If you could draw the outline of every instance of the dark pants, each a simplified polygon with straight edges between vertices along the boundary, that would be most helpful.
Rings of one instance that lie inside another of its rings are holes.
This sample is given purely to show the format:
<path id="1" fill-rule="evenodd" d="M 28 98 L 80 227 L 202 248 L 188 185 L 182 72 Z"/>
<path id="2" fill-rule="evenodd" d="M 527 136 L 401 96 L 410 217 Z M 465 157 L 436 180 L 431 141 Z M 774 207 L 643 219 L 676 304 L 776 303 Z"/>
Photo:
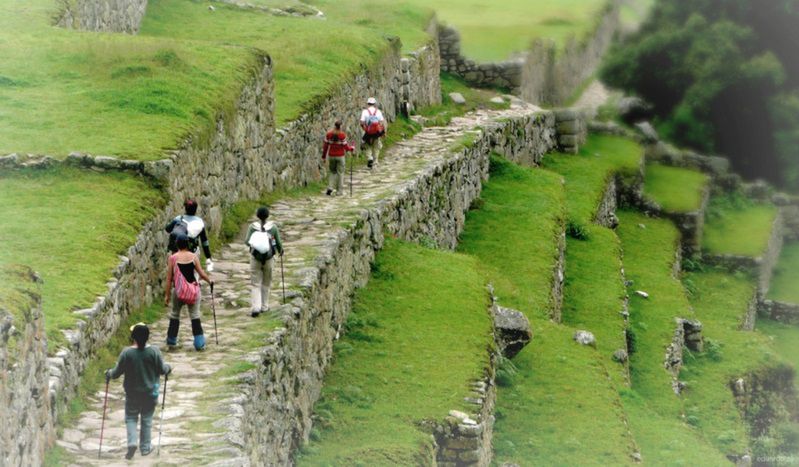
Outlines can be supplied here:
<path id="1" fill-rule="evenodd" d="M 151 451 L 151 432 L 153 417 L 157 403 L 157 397 L 148 394 L 144 395 L 136 394 L 126 394 L 125 409 L 125 417 L 127 432 L 127 443 L 128 447 L 140 446 L 140 452 L 145 453 Z M 137 425 L 139 421 L 139 417 L 141 417 L 140 439 L 140 443 L 137 443 Z"/>

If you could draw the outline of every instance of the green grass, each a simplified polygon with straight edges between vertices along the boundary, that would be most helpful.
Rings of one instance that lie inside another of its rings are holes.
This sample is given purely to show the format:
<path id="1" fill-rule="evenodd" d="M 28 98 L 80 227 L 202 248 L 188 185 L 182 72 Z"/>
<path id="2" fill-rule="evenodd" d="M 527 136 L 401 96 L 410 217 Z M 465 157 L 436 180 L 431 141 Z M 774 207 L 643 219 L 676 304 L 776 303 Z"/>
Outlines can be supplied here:
<path id="1" fill-rule="evenodd" d="M 8 172 L 0 176 L 0 215 L 4 220 L 0 226 L 0 236 L 3 240 L 3 247 L 0 251 L 0 263 L 18 263 L 28 265 L 38 272 L 43 279 L 42 298 L 48 337 L 62 343 L 64 338 L 58 330 L 72 326 L 75 321 L 72 310 L 90 306 L 99 292 L 105 290 L 105 284 L 119 261 L 118 254 L 123 254 L 134 241 L 145 221 L 149 220 L 162 203 L 161 194 L 148 186 L 143 180 L 119 173 L 100 173 L 63 168 L 59 170 L 29 170 Z"/>
<path id="2" fill-rule="evenodd" d="M 774 300 L 791 303 L 799 303 L 799 242 L 791 242 L 784 245 L 769 288 L 768 298 Z"/>
<path id="3" fill-rule="evenodd" d="M 532 459 L 548 465 L 588 462 L 628 463 L 633 449 L 625 428 L 618 398 L 601 355 L 595 349 L 579 346 L 571 340 L 574 329 L 552 323 L 548 318 L 552 306 L 550 293 L 559 235 L 563 228 L 564 193 L 560 175 L 543 170 L 520 167 L 495 157 L 492 161 L 491 179 L 485 185 L 477 208 L 469 212 L 459 250 L 477 257 L 488 280 L 494 285 L 500 304 L 521 310 L 530 319 L 534 334 L 533 341 L 513 359 L 514 370 L 502 370 L 516 375 L 504 377 L 500 383 L 494 439 L 497 464 L 508 461 L 527 463 Z M 585 413 L 591 410 L 591 420 L 585 420 Z M 597 437 L 591 433 L 602 433 L 607 436 Z"/>
<path id="4" fill-rule="evenodd" d="M 24 266 L 4 264 L 0 266 L 0 311 L 9 313 L 13 319 L 12 324 L 19 326 L 23 323 L 29 320 L 31 315 L 30 311 L 35 304 L 34 296 L 39 294 L 39 288 L 30 273 Z"/>
<path id="5" fill-rule="evenodd" d="M 176 148 L 183 137 L 210 129 L 217 113 L 232 106 L 244 80 L 250 75 L 256 61 L 253 51 L 244 48 L 180 42 L 169 39 L 125 35 L 82 33 L 49 26 L 57 3 L 50 0 L 1 0 L 0 5 L 0 98 L 0 153 L 20 152 L 65 157 L 71 150 L 143 160 L 162 159 L 164 149 Z"/>
<path id="6" fill-rule="evenodd" d="M 710 178 L 701 172 L 694 170 L 657 164 L 651 164 L 646 166 L 644 185 L 645 195 L 655 201 L 665 212 L 678 213 L 694 212 L 701 208 L 704 194 Z"/>
<path id="7" fill-rule="evenodd" d="M 508 0 L 501 2 L 486 0 L 474 0 L 465 3 L 461 0 L 437 0 L 433 2 L 422 0 L 406 0 L 407 4 L 434 8 L 440 20 L 455 27 L 462 35 L 462 53 L 469 58 L 479 61 L 494 61 L 508 58 L 513 52 L 526 50 L 534 39 L 541 38 L 552 39 L 561 47 L 571 36 L 581 38 L 592 31 L 596 23 L 597 17 L 607 3 L 603 0 Z"/>
<path id="8" fill-rule="evenodd" d="M 140 35 L 171 38 L 208 44 L 232 44 L 267 51 L 274 60 L 274 77 L 276 84 L 276 121 L 281 125 L 298 117 L 305 111 L 313 108 L 315 102 L 376 61 L 389 47 L 388 37 L 397 35 L 408 50 L 418 47 L 427 40 L 423 29 L 431 12 L 423 8 L 413 8 L 384 0 L 351 0 L 344 2 L 321 0 L 313 3 L 327 15 L 326 21 L 313 18 L 279 17 L 252 10 L 246 10 L 223 4 L 216 4 L 216 11 L 210 12 L 205 4 L 183 0 L 160 0 L 149 4 Z"/>
<path id="9" fill-rule="evenodd" d="M 643 153 L 642 148 L 636 143 L 620 137 L 604 135 L 591 134 L 577 155 L 555 153 L 545 156 L 542 167 L 563 175 L 566 181 L 566 205 L 569 221 L 582 226 L 586 225 L 594 220 L 595 214 L 609 180 L 617 173 L 629 176 L 636 172 Z"/>
<path id="10" fill-rule="evenodd" d="M 335 346 L 335 358 L 327 373 L 321 399 L 315 406 L 316 422 L 310 445 L 305 448 L 297 460 L 298 465 L 414 465 L 430 459 L 430 436 L 416 425 L 423 420 L 443 420 L 451 409 L 468 409 L 462 398 L 469 396 L 469 383 L 481 378 L 488 363 L 488 349 L 493 341 L 491 323 L 488 312 L 488 296 L 483 278 L 478 272 L 476 260 L 464 255 L 438 251 L 389 239 L 377 257 L 369 285 L 357 292 L 344 337 Z"/>
<path id="11" fill-rule="evenodd" d="M 755 257 L 762 255 L 765 251 L 770 237 L 773 223 L 777 210 L 773 205 L 759 204 L 734 194 L 711 198 L 707 212 L 703 240 L 703 249 L 712 254 L 731 254 Z"/>
<path id="12" fill-rule="evenodd" d="M 549 291 L 552 278 L 554 263 L 558 254 L 555 241 L 562 231 L 564 216 L 563 208 L 564 196 L 560 175 L 544 171 L 520 167 L 499 157 L 493 157 L 491 161 L 491 179 L 484 185 L 480 201 L 476 204 L 479 208 L 468 212 L 465 227 L 460 239 L 459 251 L 472 255 L 478 258 L 494 286 L 501 304 L 521 310 L 530 315 L 548 318 L 550 307 Z M 520 251 L 534 251 L 536 254 L 519 254 Z M 517 274 L 504 274 L 505 270 L 514 270 Z"/>
<path id="13" fill-rule="evenodd" d="M 472 88 L 462 79 L 449 73 L 441 73 L 440 79 L 442 94 L 442 104 L 431 106 L 419 110 L 419 114 L 427 118 L 426 126 L 447 126 L 452 118 L 463 115 L 468 112 L 478 109 L 504 109 L 510 106 L 509 101 L 499 105 L 489 101 L 498 94 L 492 90 Z M 454 92 L 458 92 L 464 96 L 467 104 L 455 104 L 448 95 Z"/>
<path id="14" fill-rule="evenodd" d="M 630 327 L 635 336 L 635 346 L 630 359 L 632 390 L 623 392 L 624 405 L 628 412 L 631 426 L 644 458 L 671 465 L 724 464 L 726 458 L 694 428 L 683 420 L 684 410 L 683 401 L 672 392 L 670 375 L 663 367 L 665 350 L 671 341 L 676 326 L 675 317 L 692 318 L 693 314 L 681 282 L 672 276 L 672 267 L 679 242 L 679 233 L 668 220 L 650 218 L 638 213 L 621 211 L 618 232 L 624 252 L 624 263 L 627 279 L 633 281 L 630 287 Z M 635 289 L 649 293 L 648 300 L 635 294 Z"/>
<path id="15" fill-rule="evenodd" d="M 799 369 L 799 328 L 795 325 L 789 325 L 765 318 L 758 318 L 756 326 L 757 330 L 768 337 L 776 351 L 781 357 L 791 363 L 794 369 Z M 795 388 L 799 389 L 799 371 L 794 373 L 794 384 Z"/>

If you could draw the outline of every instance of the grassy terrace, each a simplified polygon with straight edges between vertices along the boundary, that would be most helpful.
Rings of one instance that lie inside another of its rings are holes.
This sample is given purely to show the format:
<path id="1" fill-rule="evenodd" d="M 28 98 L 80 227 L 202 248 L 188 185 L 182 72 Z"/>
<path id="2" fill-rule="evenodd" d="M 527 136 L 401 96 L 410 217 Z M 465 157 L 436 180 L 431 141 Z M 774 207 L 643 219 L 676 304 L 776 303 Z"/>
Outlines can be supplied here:
<path id="1" fill-rule="evenodd" d="M 698 171 L 677 167 L 673 167 L 657 164 L 651 164 L 646 167 L 645 180 L 645 195 L 659 204 L 666 212 L 679 213 L 686 213 L 698 210 L 701 206 L 704 192 L 709 181 L 709 177 Z"/>
<path id="2" fill-rule="evenodd" d="M 488 297 L 483 277 L 478 272 L 476 260 L 465 255 L 433 250 L 389 239 L 373 267 L 373 276 L 367 287 L 356 294 L 353 310 L 347 321 L 347 333 L 335 346 L 335 359 L 327 373 L 322 398 L 315 406 L 317 421 L 312 441 L 298 457 L 298 465 L 415 465 L 432 455 L 430 436 L 416 425 L 423 420 L 443 420 L 451 409 L 468 409 L 463 400 L 469 393 L 469 383 L 480 378 L 488 362 L 488 347 L 493 340 L 488 310 Z"/>
<path id="3" fill-rule="evenodd" d="M 680 317 L 690 318 L 693 314 L 680 281 L 672 276 L 672 266 L 679 240 L 679 233 L 669 221 L 649 218 L 634 212 L 619 212 L 620 224 L 618 231 L 624 252 L 624 262 L 627 279 L 632 280 L 630 303 L 630 324 L 635 342 L 630 360 L 632 383 L 632 389 L 621 393 L 631 427 L 644 459 L 651 459 L 663 464 L 709 465 L 724 464 L 726 460 L 723 454 L 702 437 L 700 432 L 681 420 L 684 410 L 682 400 L 672 393 L 670 376 L 663 366 L 665 350 L 671 340 L 676 326 L 673 318 Z M 636 289 L 649 293 L 648 300 L 633 293 Z"/>
<path id="4" fill-rule="evenodd" d="M 535 334 L 532 342 L 501 372 L 494 440 L 497 462 L 528 462 L 533 458 L 544 464 L 558 464 L 592 462 L 627 463 L 632 449 L 632 443 L 625 428 L 619 402 L 601 355 L 593 348 L 579 346 L 572 341 L 573 328 L 552 323 L 549 319 L 551 304 L 550 291 L 556 252 L 556 243 L 564 221 L 564 194 L 560 175 L 543 170 L 522 168 L 500 159 L 493 159 L 490 180 L 484 187 L 478 208 L 469 213 L 459 249 L 477 257 L 502 304 L 523 311 L 531 321 Z M 589 421 L 584 416 L 589 406 L 594 413 Z M 607 434 L 601 438 L 591 435 L 599 432 Z"/>
<path id="5" fill-rule="evenodd" d="M 711 198 L 708 209 L 704 230 L 703 247 L 710 254 L 731 254 L 756 257 L 764 253 L 770 236 L 773 222 L 777 212 L 774 205 L 758 204 L 739 195 L 732 195 Z"/>
<path id="6" fill-rule="evenodd" d="M 799 242 L 791 242 L 784 245 L 783 249 L 772 280 L 768 294 L 768 298 L 779 301 L 791 303 L 799 303 Z"/>
<path id="7" fill-rule="evenodd" d="M 548 38 L 560 45 L 564 44 L 568 38 L 573 36 L 582 37 L 590 32 L 595 24 L 597 15 L 606 4 L 606 0 L 509 0 L 502 2 L 496 2 L 489 0 L 474 0 L 466 4 L 461 0 L 438 0 L 431 2 L 424 0 L 406 0 L 407 4 L 428 7 L 433 5 L 440 20 L 455 27 L 462 35 L 462 53 L 467 57 L 480 61 L 492 61 L 505 59 L 514 52 L 527 49 L 532 41 L 537 38 Z"/>
<path id="8" fill-rule="evenodd" d="M 42 293 L 48 336 L 58 342 L 64 340 L 58 329 L 72 326 L 75 320 L 71 310 L 89 306 L 111 275 L 111 270 L 120 262 L 117 255 L 122 253 L 132 244 L 145 221 L 150 219 L 162 201 L 159 193 L 140 179 L 117 173 L 102 174 L 74 169 L 16 171 L 0 175 L 0 215 L 4 220 L 0 225 L 0 236 L 3 240 L 3 247 L 0 251 L 0 263 L 18 263 L 28 265 L 38 272 L 43 280 Z"/>
<path id="9" fill-rule="evenodd" d="M 785 324 L 768 319 L 763 318 L 759 318 L 756 325 L 757 331 L 767 336 L 771 342 L 772 346 L 779 355 L 791 364 L 795 369 L 799 369 L 799 327 Z M 794 387 L 799 389 L 799 371 L 794 373 Z"/>

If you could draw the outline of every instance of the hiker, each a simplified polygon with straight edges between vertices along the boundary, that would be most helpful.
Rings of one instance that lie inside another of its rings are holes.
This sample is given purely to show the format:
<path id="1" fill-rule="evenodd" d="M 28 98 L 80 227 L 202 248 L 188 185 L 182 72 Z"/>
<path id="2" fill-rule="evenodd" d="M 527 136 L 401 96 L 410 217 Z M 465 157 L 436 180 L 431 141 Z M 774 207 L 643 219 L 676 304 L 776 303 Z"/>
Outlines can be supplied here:
<path id="1" fill-rule="evenodd" d="M 257 209 L 256 215 L 258 220 L 249 225 L 245 241 L 251 252 L 250 262 L 251 278 L 251 316 L 256 317 L 261 313 L 268 311 L 272 276 L 273 258 L 276 252 L 283 256 L 283 247 L 277 227 L 274 222 L 268 221 L 269 211 L 267 207 L 262 206 Z"/>
<path id="2" fill-rule="evenodd" d="M 345 153 L 354 151 L 354 147 L 348 142 L 346 133 L 341 130 L 342 123 L 340 120 L 335 122 L 334 128 L 326 133 L 325 139 L 323 147 L 322 159 L 323 163 L 329 155 L 330 160 L 329 164 L 327 196 L 331 196 L 335 188 L 336 195 L 340 197 L 343 193 L 342 188 L 342 178 L 346 164 Z"/>
<path id="3" fill-rule="evenodd" d="M 125 406 L 125 420 L 127 431 L 127 452 L 125 458 L 129 460 L 133 457 L 138 445 L 142 456 L 146 456 L 152 451 L 151 444 L 151 432 L 153 416 L 156 408 L 159 391 L 160 375 L 168 375 L 172 370 L 170 366 L 164 362 L 162 355 L 158 348 L 147 345 L 150 332 L 146 324 L 138 323 L 130 327 L 132 345 L 122 351 L 114 368 L 105 371 L 106 383 L 111 379 L 116 379 L 124 374 Z M 137 443 L 137 426 L 140 417 L 140 435 Z"/>
<path id="4" fill-rule="evenodd" d="M 197 254 L 199 245 L 201 245 L 206 258 L 206 268 L 208 272 L 213 272 L 213 263 L 211 257 L 210 245 L 207 236 L 203 219 L 196 215 L 198 204 L 194 199 L 187 199 L 184 203 L 185 214 L 176 217 L 166 225 L 165 231 L 170 234 L 168 249 L 173 253 L 177 252 L 176 240 L 179 235 L 186 235 L 189 239 L 189 250 Z"/>
<path id="5" fill-rule="evenodd" d="M 373 96 L 367 99 L 367 108 L 362 111 L 360 119 L 360 124 L 364 132 L 362 139 L 368 155 L 368 160 L 367 164 L 370 169 L 374 167 L 378 162 L 379 153 L 382 147 L 382 143 L 381 139 L 385 134 L 386 129 L 385 120 L 382 113 L 376 106 L 377 102 Z"/>
<path id="6" fill-rule="evenodd" d="M 167 306 L 172 302 L 169 317 L 169 324 L 166 343 L 171 348 L 177 346 L 178 342 L 177 338 L 180 325 L 180 319 L 181 309 L 186 305 L 190 316 L 195 349 L 199 351 L 205 349 L 205 339 L 201 321 L 200 307 L 201 297 L 200 285 L 197 276 L 198 275 L 213 287 L 213 282 L 200 265 L 199 257 L 190 250 L 190 242 L 188 237 L 182 234 L 177 236 L 176 242 L 177 252 L 170 256 L 168 261 L 165 300 Z"/>

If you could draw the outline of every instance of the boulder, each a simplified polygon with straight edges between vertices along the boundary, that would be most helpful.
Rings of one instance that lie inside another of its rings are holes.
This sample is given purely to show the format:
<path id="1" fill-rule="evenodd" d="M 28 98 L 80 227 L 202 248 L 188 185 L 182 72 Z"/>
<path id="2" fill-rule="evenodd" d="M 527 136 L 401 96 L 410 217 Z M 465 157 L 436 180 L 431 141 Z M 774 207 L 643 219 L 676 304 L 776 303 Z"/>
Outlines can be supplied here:
<path id="1" fill-rule="evenodd" d="M 501 97 L 497 96 L 490 99 L 490 102 L 496 104 L 504 104 L 505 102 L 505 100 Z"/>
<path id="2" fill-rule="evenodd" d="M 466 104 L 466 100 L 462 94 L 457 92 L 453 92 L 448 94 L 449 97 L 455 104 L 462 105 Z"/>
<path id="3" fill-rule="evenodd" d="M 625 97 L 620 99 L 617 105 L 617 110 L 620 118 L 626 123 L 631 124 L 644 120 L 650 119 L 653 115 L 652 110 L 652 106 L 639 97 Z"/>
<path id="4" fill-rule="evenodd" d="M 659 141 L 659 135 L 650 122 L 646 121 L 642 121 L 635 124 L 636 129 L 641 133 L 644 138 L 644 141 L 648 143 L 654 143 Z"/>
<path id="5" fill-rule="evenodd" d="M 493 310 L 495 333 L 495 338 L 503 356 L 507 358 L 512 358 L 520 352 L 530 341 L 533 335 L 528 319 L 519 311 L 499 306 L 494 306 Z"/>
<path id="6" fill-rule="evenodd" d="M 628 359 L 628 354 L 626 350 L 624 349 L 619 349 L 614 352 L 612 356 L 613 360 L 619 363 L 625 363 Z"/>
<path id="7" fill-rule="evenodd" d="M 579 330 L 574 333 L 573 338 L 575 341 L 582 345 L 588 345 L 594 347 L 596 346 L 596 342 L 595 337 L 591 332 L 583 330 Z"/>

